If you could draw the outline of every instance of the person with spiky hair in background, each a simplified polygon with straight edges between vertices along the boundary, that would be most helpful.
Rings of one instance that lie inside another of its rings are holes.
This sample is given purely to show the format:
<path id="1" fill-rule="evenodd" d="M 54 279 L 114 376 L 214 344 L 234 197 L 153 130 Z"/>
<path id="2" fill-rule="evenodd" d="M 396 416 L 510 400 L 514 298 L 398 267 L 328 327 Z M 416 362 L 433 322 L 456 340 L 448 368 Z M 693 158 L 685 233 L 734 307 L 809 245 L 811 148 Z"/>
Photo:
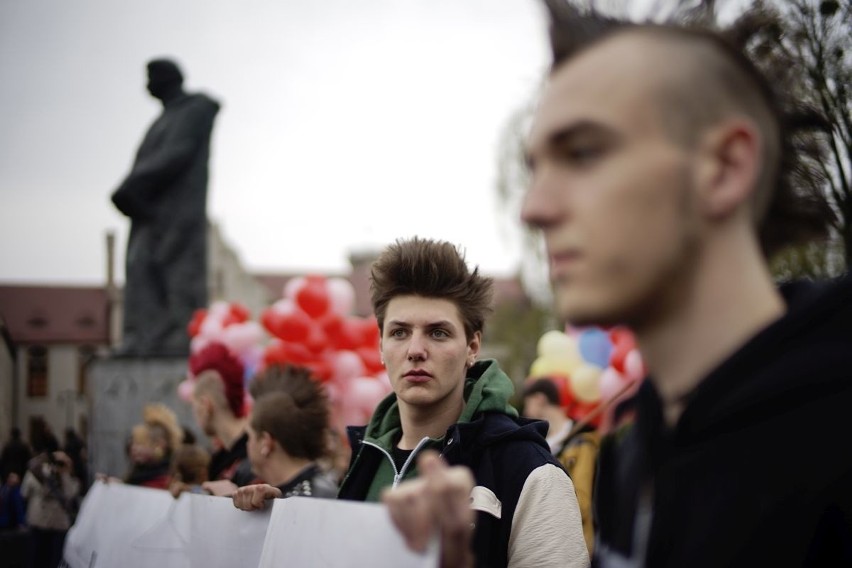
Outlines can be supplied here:
<path id="1" fill-rule="evenodd" d="M 212 454 L 209 466 L 208 480 L 202 484 L 204 490 L 214 495 L 231 496 L 237 488 L 260 481 L 251 468 L 247 453 L 248 434 L 247 429 L 248 421 L 245 397 L 244 368 L 240 360 L 231 353 L 224 344 L 212 342 L 191 356 L 189 363 L 190 372 L 195 378 L 195 385 L 192 397 L 193 414 L 198 425 L 206 435 L 222 446 Z M 182 488 L 176 486 L 171 493 L 178 495 Z"/>
<path id="2" fill-rule="evenodd" d="M 248 511 L 264 508 L 267 499 L 297 496 L 307 497 L 336 498 L 338 487 L 332 476 L 321 467 L 320 461 L 328 451 L 329 407 L 324 387 L 312 377 L 309 369 L 291 365 L 271 365 L 253 377 L 250 391 L 254 400 L 248 427 L 248 456 L 254 470 L 265 482 L 239 488 L 233 495 L 234 507 Z"/>

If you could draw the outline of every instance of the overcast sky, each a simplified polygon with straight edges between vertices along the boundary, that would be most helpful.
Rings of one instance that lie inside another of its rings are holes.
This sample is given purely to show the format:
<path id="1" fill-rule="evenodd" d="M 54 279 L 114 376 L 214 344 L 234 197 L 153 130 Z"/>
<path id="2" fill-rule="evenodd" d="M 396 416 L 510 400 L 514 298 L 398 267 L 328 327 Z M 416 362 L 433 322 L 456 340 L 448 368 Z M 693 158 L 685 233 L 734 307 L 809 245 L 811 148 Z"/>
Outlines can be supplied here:
<path id="1" fill-rule="evenodd" d="M 116 231 L 121 264 L 129 224 L 109 203 L 109 195 L 127 172 L 140 140 L 161 106 L 145 92 L 145 62 L 154 56 L 174 56 L 185 70 L 187 91 L 205 91 L 223 104 L 214 130 L 208 212 L 250 271 L 346 270 L 349 251 L 414 235 L 445 239 L 465 247 L 469 260 L 491 274 L 511 274 L 519 263 L 519 239 L 502 216 L 495 195 L 497 142 L 509 116 L 535 95 L 548 61 L 543 8 L 537 0 L 132 0 L 5 0 L 0 5 L 0 282 L 101 283 L 105 276 L 105 232 Z"/>

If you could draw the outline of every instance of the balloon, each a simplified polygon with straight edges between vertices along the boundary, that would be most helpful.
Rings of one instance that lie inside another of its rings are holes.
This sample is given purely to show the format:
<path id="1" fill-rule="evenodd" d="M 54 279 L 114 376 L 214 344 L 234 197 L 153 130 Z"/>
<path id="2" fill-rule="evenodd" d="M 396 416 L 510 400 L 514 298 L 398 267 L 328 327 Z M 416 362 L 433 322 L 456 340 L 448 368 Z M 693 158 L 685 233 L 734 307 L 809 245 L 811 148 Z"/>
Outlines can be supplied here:
<path id="1" fill-rule="evenodd" d="M 330 347 L 330 343 L 327 335 L 320 324 L 309 319 L 308 324 L 308 335 L 303 342 L 305 346 L 313 352 L 317 354 L 321 353 Z"/>
<path id="2" fill-rule="evenodd" d="M 201 325 L 206 317 L 207 313 L 206 309 L 201 308 L 195 310 L 193 314 L 192 318 L 187 327 L 187 331 L 189 336 L 193 338 L 199 334 Z"/>
<path id="3" fill-rule="evenodd" d="M 273 339 L 266 347 L 264 351 L 263 360 L 267 365 L 272 364 L 286 364 L 303 365 L 316 359 L 315 355 L 305 346 L 301 344 L 285 342 L 278 339 Z"/>
<path id="4" fill-rule="evenodd" d="M 271 333 L 282 339 L 289 341 L 299 342 L 304 341 L 308 338 L 311 330 L 312 321 L 309 316 L 302 311 L 290 300 L 283 299 L 275 302 L 271 308 L 272 315 L 262 320 Z"/>
<path id="5" fill-rule="evenodd" d="M 295 301 L 303 311 L 313 318 L 318 318 L 327 312 L 330 306 L 330 300 L 324 277 L 308 277 L 305 285 L 296 292 Z"/>
<path id="6" fill-rule="evenodd" d="M 193 381 L 189 379 L 184 379 L 178 386 L 178 390 L 177 388 L 179 398 L 185 402 L 190 402 L 192 401 L 195 385 Z"/>
<path id="7" fill-rule="evenodd" d="M 296 294 L 302 287 L 306 284 L 307 280 L 304 276 L 298 276 L 288 280 L 283 289 L 283 298 L 288 299 L 295 300 Z"/>
<path id="8" fill-rule="evenodd" d="M 247 322 L 234 324 L 224 328 L 221 333 L 220 338 L 221 342 L 229 348 L 234 353 L 241 353 L 258 344 L 263 340 L 264 335 L 261 326 L 255 322 Z"/>
<path id="9" fill-rule="evenodd" d="M 208 316 L 212 319 L 222 321 L 230 311 L 230 303 L 223 301 L 219 300 L 212 303 L 209 308 L 208 312 Z"/>
<path id="10" fill-rule="evenodd" d="M 196 353 L 200 351 L 209 344 L 211 340 L 207 337 L 201 335 L 197 335 L 191 339 L 190 344 L 190 351 L 192 354 Z"/>
<path id="11" fill-rule="evenodd" d="M 199 335 L 211 339 L 218 339 L 223 328 L 221 320 L 209 315 L 200 326 L 200 331 Z"/>
<path id="12" fill-rule="evenodd" d="M 570 375 L 574 370 L 578 366 L 582 363 L 578 358 L 574 358 L 570 357 L 538 357 L 531 366 L 529 374 L 532 377 L 544 377 L 556 374 L 559 375 Z"/>
<path id="13" fill-rule="evenodd" d="M 627 328 L 617 327 L 610 331 L 610 336 L 613 346 L 610 356 L 609 365 L 620 373 L 625 373 L 625 360 L 628 353 L 632 350 L 636 348 L 635 338 L 632 333 Z"/>
<path id="14" fill-rule="evenodd" d="M 609 364 L 609 360 L 612 347 L 608 334 L 603 330 L 596 328 L 590 328 L 580 333 L 578 340 L 579 350 L 584 360 L 601 368 L 606 368 Z"/>
<path id="15" fill-rule="evenodd" d="M 601 399 L 607 401 L 611 399 L 617 394 L 618 394 L 627 382 L 614 368 L 608 367 L 600 374 L 600 391 Z"/>
<path id="16" fill-rule="evenodd" d="M 600 382 L 601 368 L 584 363 L 577 367 L 570 376 L 570 384 L 571 390 L 580 402 L 590 403 L 599 401 L 601 397 Z"/>
<path id="17" fill-rule="evenodd" d="M 328 279 L 326 284 L 330 303 L 330 311 L 338 315 L 343 316 L 349 315 L 354 308 L 356 294 L 353 286 L 347 279 L 336 277 Z"/>
<path id="18" fill-rule="evenodd" d="M 629 352 L 625 358 L 625 375 L 627 379 L 633 381 L 643 379 L 646 373 L 641 355 L 637 349 L 634 349 Z"/>
<path id="19" fill-rule="evenodd" d="M 384 371 L 385 367 L 381 359 L 381 354 L 378 348 L 374 347 L 358 347 L 355 352 L 360 356 L 369 374 L 375 374 Z"/>
<path id="20" fill-rule="evenodd" d="M 390 392 L 382 382 L 373 378 L 365 377 L 355 377 L 348 383 L 346 391 L 346 404 L 354 407 L 360 410 L 368 417 L 372 414 L 379 402 L 385 398 Z"/>
<path id="21" fill-rule="evenodd" d="M 579 357 L 575 340 L 563 332 L 556 330 L 551 330 L 542 335 L 537 344 L 537 354 L 541 357 L 553 357 L 557 358 L 566 357 Z"/>
<path id="22" fill-rule="evenodd" d="M 332 375 L 332 379 L 339 382 L 348 380 L 357 376 L 363 376 L 366 371 L 366 367 L 361 358 L 358 354 L 352 351 L 343 350 L 336 353 L 331 357 Z"/>

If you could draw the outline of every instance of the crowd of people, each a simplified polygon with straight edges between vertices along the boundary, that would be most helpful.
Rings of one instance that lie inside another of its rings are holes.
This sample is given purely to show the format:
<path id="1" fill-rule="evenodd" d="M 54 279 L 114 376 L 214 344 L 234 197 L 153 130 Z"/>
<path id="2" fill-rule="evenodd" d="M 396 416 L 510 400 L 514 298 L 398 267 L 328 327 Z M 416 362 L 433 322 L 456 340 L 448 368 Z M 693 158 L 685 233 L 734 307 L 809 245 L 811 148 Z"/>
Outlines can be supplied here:
<path id="1" fill-rule="evenodd" d="M 573 326 L 628 326 L 635 334 L 649 373 L 637 392 L 615 409 L 630 418 L 610 433 L 566 419 L 553 383 L 544 379 L 524 385 L 522 409 L 512 406 L 513 382 L 493 359 L 481 359 L 483 335 L 493 296 L 493 281 L 468 266 L 462 249 L 451 243 L 417 237 L 401 239 L 387 247 L 371 267 L 371 298 L 381 337 L 380 352 L 394 392 L 378 404 L 368 424 L 350 426 L 346 445 L 330 431 L 327 394 L 307 368 L 271 364 L 252 378 L 252 407 L 246 406 L 244 368 L 223 344 L 211 343 L 188 362 L 195 381 L 192 405 L 197 426 L 217 445 L 213 454 L 185 436 L 169 408 L 151 404 L 127 444 L 132 467 L 122 482 L 169 490 L 176 497 L 186 490 L 225 497 L 248 514 L 268 506 L 270 499 L 304 496 L 384 503 L 409 546 L 420 551 L 437 534 L 442 568 L 481 566 L 828 566 L 852 564 L 852 455 L 841 447 L 850 426 L 845 414 L 852 402 L 849 347 L 852 336 L 852 284 L 847 276 L 828 282 L 795 282 L 778 287 L 768 267 L 767 255 L 794 238 L 823 230 L 828 214 L 789 185 L 787 125 L 773 87 L 740 50 L 716 33 L 676 26 L 604 24 L 580 30 L 570 25 L 556 2 L 549 2 L 554 62 L 526 144 L 531 181 L 523 206 L 522 219 L 544 235 L 557 317 Z M 70 455 L 54 447 L 30 458 L 15 432 L 3 457 L 3 520 L 32 526 L 46 543 L 72 521 L 64 505 L 80 492 Z M 9 489 L 23 476 L 18 494 L 28 502 L 25 522 Z M 350 456 L 345 471 L 335 468 L 343 445 Z"/>
<path id="2" fill-rule="evenodd" d="M 88 471 L 86 463 L 86 445 L 73 428 L 66 429 L 62 445 L 54 435 L 48 423 L 42 420 L 34 420 L 30 441 L 24 438 L 19 428 L 13 427 L 0 455 L 0 562 L 0 566 L 41 568 L 57 566 L 61 560 L 65 536 L 74 521 L 82 499 L 88 487 Z"/>

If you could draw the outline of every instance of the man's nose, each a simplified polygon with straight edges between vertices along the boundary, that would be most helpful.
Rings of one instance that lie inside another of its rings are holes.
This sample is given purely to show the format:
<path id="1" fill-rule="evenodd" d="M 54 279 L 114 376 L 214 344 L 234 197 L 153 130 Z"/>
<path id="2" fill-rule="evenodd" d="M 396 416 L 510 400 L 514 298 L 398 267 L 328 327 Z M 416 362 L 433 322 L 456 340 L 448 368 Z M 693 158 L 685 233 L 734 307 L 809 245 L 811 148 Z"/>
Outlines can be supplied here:
<path id="1" fill-rule="evenodd" d="M 522 203 L 521 214 L 521 220 L 530 227 L 540 229 L 553 225 L 560 219 L 564 212 L 564 195 L 567 191 L 567 187 L 560 187 L 560 182 L 553 167 L 542 165 L 531 179 Z"/>
<path id="2" fill-rule="evenodd" d="M 416 332 L 412 334 L 411 339 L 408 345 L 408 361 L 425 360 L 427 356 L 426 342 L 425 338 L 421 333 Z"/>

